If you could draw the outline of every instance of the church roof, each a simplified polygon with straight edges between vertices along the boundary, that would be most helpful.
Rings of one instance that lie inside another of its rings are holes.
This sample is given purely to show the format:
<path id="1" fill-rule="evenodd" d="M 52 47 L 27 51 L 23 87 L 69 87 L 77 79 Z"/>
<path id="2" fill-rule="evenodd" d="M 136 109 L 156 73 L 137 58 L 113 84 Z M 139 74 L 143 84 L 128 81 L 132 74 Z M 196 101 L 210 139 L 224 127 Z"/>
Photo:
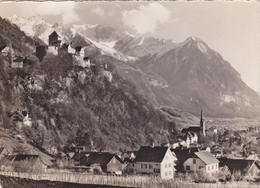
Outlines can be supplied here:
<path id="1" fill-rule="evenodd" d="M 192 132 L 196 133 L 201 131 L 201 127 L 199 126 L 193 126 L 186 128 L 182 129 L 182 131 L 180 132 L 184 133 L 188 132 Z"/>

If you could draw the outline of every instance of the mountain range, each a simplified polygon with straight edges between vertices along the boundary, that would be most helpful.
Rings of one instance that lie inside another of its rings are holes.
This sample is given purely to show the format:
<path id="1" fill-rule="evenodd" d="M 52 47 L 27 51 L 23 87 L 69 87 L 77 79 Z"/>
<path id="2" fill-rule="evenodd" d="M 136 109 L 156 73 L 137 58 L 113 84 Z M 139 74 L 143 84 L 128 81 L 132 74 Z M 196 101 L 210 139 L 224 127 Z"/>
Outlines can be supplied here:
<path id="1" fill-rule="evenodd" d="M 148 37 L 140 37 L 124 32 L 119 32 L 110 27 L 105 27 L 98 25 L 91 25 L 85 24 L 72 26 L 68 28 L 49 24 L 40 17 L 35 17 L 27 19 L 14 15 L 8 19 L 12 22 L 16 24 L 26 33 L 33 38 L 37 37 L 47 43 L 48 35 L 54 30 L 58 32 L 64 42 L 71 43 L 72 41 L 77 44 L 90 43 L 104 55 L 103 58 L 111 56 L 120 61 L 113 62 L 118 73 L 125 79 L 131 82 L 137 89 L 137 91 L 159 108 L 163 108 L 165 106 L 180 110 L 198 114 L 202 108 L 207 116 L 228 117 L 240 116 L 245 117 L 253 117 L 258 115 L 260 108 L 259 95 L 245 84 L 242 80 L 239 73 L 228 62 L 223 59 L 221 55 L 212 49 L 204 42 L 198 38 L 194 37 L 190 37 L 181 43 L 177 43 L 172 40 L 167 40 Z"/>

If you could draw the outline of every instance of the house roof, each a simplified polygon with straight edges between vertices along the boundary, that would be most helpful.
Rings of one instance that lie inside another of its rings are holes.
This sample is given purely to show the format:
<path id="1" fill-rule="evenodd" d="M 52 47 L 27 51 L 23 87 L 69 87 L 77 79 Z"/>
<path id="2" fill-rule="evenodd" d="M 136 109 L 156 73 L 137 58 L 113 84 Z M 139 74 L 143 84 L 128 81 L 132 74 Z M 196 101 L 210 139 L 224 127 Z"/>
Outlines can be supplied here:
<path id="1" fill-rule="evenodd" d="M 21 113 L 23 112 L 15 111 L 13 113 L 8 116 L 11 117 L 12 117 L 14 121 L 23 121 L 23 120 L 25 116 Z"/>
<path id="2" fill-rule="evenodd" d="M 198 150 L 198 148 L 190 148 L 188 149 L 173 149 L 170 151 L 174 152 L 177 158 L 179 163 L 182 164 L 189 158 L 193 156 L 195 151 L 196 153 Z"/>
<path id="3" fill-rule="evenodd" d="M 155 147 L 145 146 L 141 146 L 140 150 L 139 150 L 135 159 L 135 162 L 156 162 L 160 163 L 163 160 L 168 149 L 168 147 Z"/>
<path id="4" fill-rule="evenodd" d="M 218 161 L 210 152 L 206 151 L 202 151 L 198 152 L 193 153 L 199 158 L 206 164 L 208 165 L 209 164 L 219 163 L 219 159 Z"/>
<path id="5" fill-rule="evenodd" d="M 101 166 L 106 166 L 112 159 L 113 158 L 115 157 L 119 162 L 120 160 L 120 163 L 123 163 L 121 159 L 115 154 L 108 153 L 104 152 L 92 152 L 88 157 L 85 163 L 86 166 L 91 166 L 93 164 L 99 164 Z"/>
<path id="6" fill-rule="evenodd" d="M 81 160 L 82 158 L 87 157 L 85 156 L 91 153 L 89 152 L 87 152 L 83 151 L 79 153 L 75 153 L 73 157 L 71 158 L 77 161 Z"/>
<path id="7" fill-rule="evenodd" d="M 255 160 L 241 159 L 228 159 L 225 165 L 227 166 L 232 173 L 236 171 L 240 171 L 242 173 L 246 173 L 249 169 L 251 166 L 255 164 L 260 171 L 260 166 Z"/>
<path id="8" fill-rule="evenodd" d="M 4 147 L 0 147 L 0 154 L 6 149 Z"/>
<path id="9" fill-rule="evenodd" d="M 8 46 L 6 45 L 0 45 L 0 52 Z"/>
<path id="10" fill-rule="evenodd" d="M 0 35 L 0 53 L 8 44 L 7 40 L 5 39 Z"/>
<path id="11" fill-rule="evenodd" d="M 48 36 L 51 37 L 57 37 L 55 36 L 59 37 L 59 36 L 56 31 L 54 31 Z"/>
<path id="12" fill-rule="evenodd" d="M 14 161 L 18 161 L 31 160 L 37 160 L 39 157 L 39 155 L 29 155 L 17 154 L 14 159 Z"/>

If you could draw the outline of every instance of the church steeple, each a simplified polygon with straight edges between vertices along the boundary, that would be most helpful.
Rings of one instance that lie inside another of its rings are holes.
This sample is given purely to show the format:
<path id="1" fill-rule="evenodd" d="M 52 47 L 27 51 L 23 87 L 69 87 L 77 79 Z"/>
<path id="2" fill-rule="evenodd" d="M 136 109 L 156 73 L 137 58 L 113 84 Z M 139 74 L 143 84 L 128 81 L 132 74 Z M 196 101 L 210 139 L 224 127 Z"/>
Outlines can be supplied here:
<path id="1" fill-rule="evenodd" d="M 200 124 L 200 129 L 201 133 L 205 136 L 206 135 L 205 128 L 205 123 L 203 117 L 203 109 L 201 109 L 201 113 Z"/>

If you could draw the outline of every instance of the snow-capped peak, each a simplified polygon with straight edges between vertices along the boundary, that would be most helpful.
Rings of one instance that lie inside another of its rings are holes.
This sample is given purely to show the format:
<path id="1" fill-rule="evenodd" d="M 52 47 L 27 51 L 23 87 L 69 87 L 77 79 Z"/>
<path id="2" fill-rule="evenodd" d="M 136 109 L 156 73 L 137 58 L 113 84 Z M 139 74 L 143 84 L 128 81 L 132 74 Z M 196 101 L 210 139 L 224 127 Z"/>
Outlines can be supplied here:
<path id="1" fill-rule="evenodd" d="M 84 37 L 100 50 L 102 54 L 107 55 L 113 56 L 114 57 L 119 60 L 126 61 L 124 62 L 131 61 L 135 61 L 139 58 L 137 58 L 131 56 L 125 55 L 115 49 L 108 46 L 104 44 L 96 42 L 97 41 L 92 40 L 87 37 Z"/>
<path id="2" fill-rule="evenodd" d="M 206 53 L 208 53 L 209 49 L 208 45 L 200 39 L 196 37 L 192 36 L 191 36 L 182 43 L 181 42 L 181 46 L 182 46 L 186 45 L 190 47 L 192 46 L 198 48 L 201 52 Z"/>

